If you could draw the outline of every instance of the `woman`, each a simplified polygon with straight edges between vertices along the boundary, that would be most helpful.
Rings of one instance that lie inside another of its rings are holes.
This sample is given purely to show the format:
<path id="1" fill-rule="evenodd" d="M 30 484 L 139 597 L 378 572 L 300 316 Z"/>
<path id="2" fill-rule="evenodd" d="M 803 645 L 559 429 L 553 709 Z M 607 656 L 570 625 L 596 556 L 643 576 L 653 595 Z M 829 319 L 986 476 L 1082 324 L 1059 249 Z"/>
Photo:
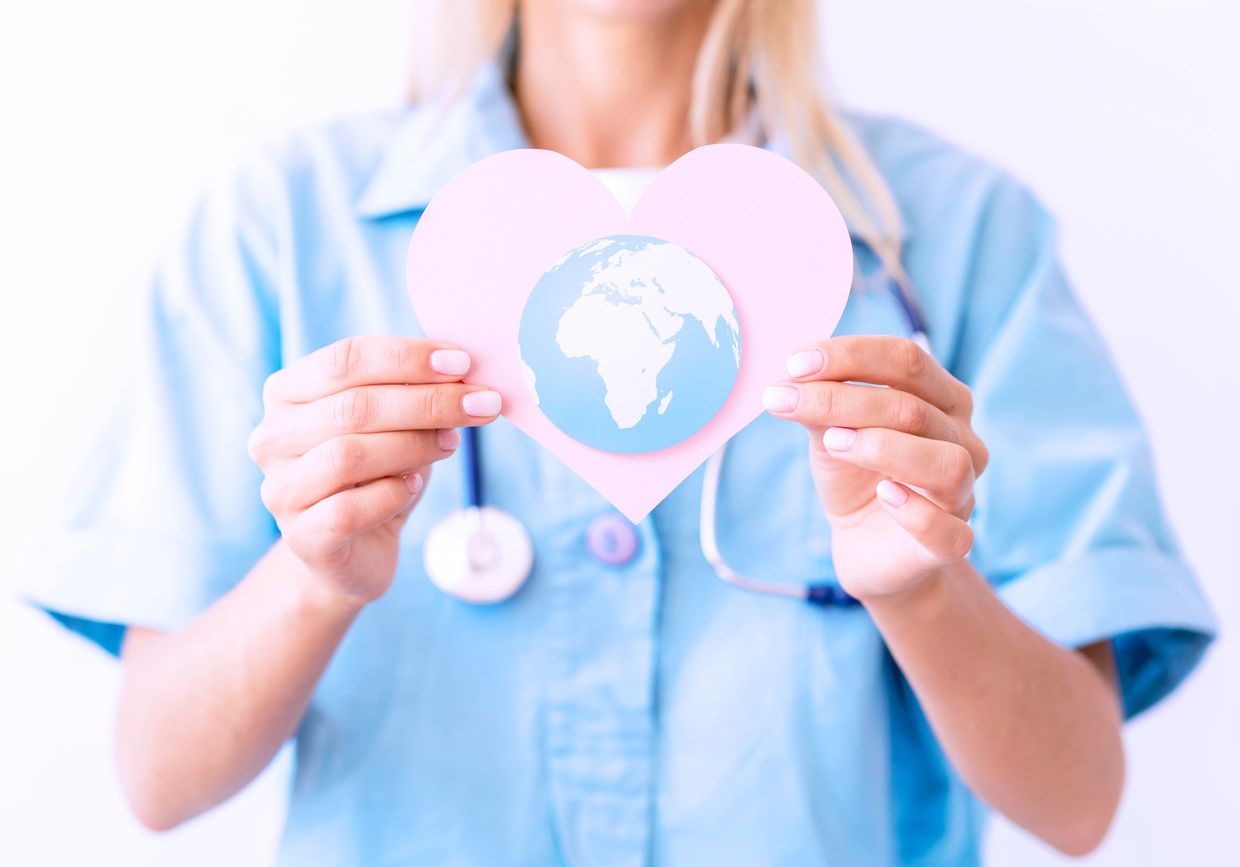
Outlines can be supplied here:
<path id="1" fill-rule="evenodd" d="M 836 115 L 814 94 L 810 0 L 521 0 L 518 31 L 510 3 L 444 3 L 411 110 L 352 121 L 292 140 L 207 200 L 155 286 L 150 360 L 124 421 L 32 596 L 67 624 L 121 654 L 125 674 L 115 743 L 121 780 L 140 820 L 167 829 L 225 800 L 260 772 L 287 738 L 296 740 L 296 770 L 281 857 L 285 864 L 975 864 L 984 803 L 1066 854 L 1090 852 L 1105 835 L 1123 787 L 1122 721 L 1168 694 L 1203 653 L 1212 617 L 1161 516 L 1143 434 L 1107 356 L 1057 268 L 1050 219 L 1025 190 L 1001 173 L 898 121 Z M 663 166 L 694 145 L 750 133 L 816 172 L 846 214 L 858 254 L 858 286 L 839 331 L 791 355 L 788 378 L 766 392 L 769 411 L 731 442 L 718 507 L 724 553 L 743 572 L 795 583 L 834 581 L 861 604 L 813 608 L 719 583 L 698 546 L 699 471 L 634 529 L 554 459 L 497 418 L 502 401 L 484 385 L 463 385 L 468 350 L 420 338 L 403 290 L 403 253 L 423 205 L 453 173 L 491 152 L 528 145 L 559 150 L 590 168 Z M 488 498 L 519 516 L 534 537 L 537 565 L 528 586 L 503 606 L 470 607 L 437 592 L 422 572 L 421 546 L 429 527 L 464 501 L 454 455 L 463 426 L 484 425 Z M 869 288 L 882 274 L 921 293 L 933 354 L 916 346 L 893 293 Z M 597 527 L 627 539 L 623 558 L 589 543 Z"/>

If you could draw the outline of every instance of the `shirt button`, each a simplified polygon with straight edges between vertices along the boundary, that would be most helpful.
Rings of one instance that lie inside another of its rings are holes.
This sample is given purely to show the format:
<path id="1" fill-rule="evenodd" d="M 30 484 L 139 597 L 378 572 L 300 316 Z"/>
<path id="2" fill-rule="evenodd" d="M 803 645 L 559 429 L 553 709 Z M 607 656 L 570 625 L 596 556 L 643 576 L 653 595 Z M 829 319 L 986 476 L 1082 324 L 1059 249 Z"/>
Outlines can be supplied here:
<path id="1" fill-rule="evenodd" d="M 618 566 L 628 563 L 636 553 L 638 545 L 638 537 L 635 527 L 621 516 L 615 513 L 604 513 L 593 519 L 588 526 L 585 533 L 586 545 L 591 555 L 599 561 L 607 565 Z"/>

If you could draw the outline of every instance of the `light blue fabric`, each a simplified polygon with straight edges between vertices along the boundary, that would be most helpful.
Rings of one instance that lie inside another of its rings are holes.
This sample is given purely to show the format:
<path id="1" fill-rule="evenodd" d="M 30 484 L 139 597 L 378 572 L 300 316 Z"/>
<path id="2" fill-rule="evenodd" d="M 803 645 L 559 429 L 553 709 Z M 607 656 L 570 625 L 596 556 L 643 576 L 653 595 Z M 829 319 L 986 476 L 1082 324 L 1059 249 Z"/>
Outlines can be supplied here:
<path id="1" fill-rule="evenodd" d="M 473 608 L 439 594 L 422 574 L 421 545 L 431 524 L 464 501 L 459 461 L 440 466 L 405 531 L 399 573 L 390 592 L 362 613 L 325 674 L 296 738 L 296 771 L 280 860 L 287 865 L 876 865 L 976 863 L 982 810 L 946 763 L 915 700 L 863 609 L 821 609 L 732 589 L 717 580 L 697 546 L 700 471 L 689 478 L 640 526 L 637 558 L 623 567 L 602 566 L 587 552 L 584 530 L 609 505 L 561 464 L 501 419 L 482 436 L 489 497 L 527 523 L 537 552 L 528 587 L 506 605 Z M 524 144 L 519 121 L 498 72 L 489 68 L 459 104 L 345 122 L 292 140 L 260 158 L 207 198 L 154 284 L 145 360 L 112 432 L 96 449 L 50 554 L 28 574 L 28 595 L 71 627 L 114 649 L 121 623 L 170 628 L 184 624 L 239 580 L 277 536 L 244 444 L 261 414 L 261 386 L 268 373 L 343 335 L 420 335 L 404 287 L 404 252 L 421 207 L 449 176 L 487 153 Z M 1022 187 L 991 167 L 902 122 L 857 116 L 857 131 L 893 187 L 911 230 L 906 263 L 928 312 L 935 354 L 976 391 L 976 423 L 994 458 L 978 489 L 976 564 L 1019 614 L 1049 637 L 1070 646 L 1115 637 L 1128 710 L 1135 713 L 1161 698 L 1185 676 L 1208 644 L 1214 621 L 1160 511 L 1145 435 L 1104 348 L 1058 270 L 1051 219 Z M 829 533 L 806 466 L 806 433 L 796 425 L 762 416 L 735 438 L 725 466 L 719 507 L 723 551 L 737 568 L 767 578 L 800 582 L 832 579 Z M 859 291 L 849 303 L 841 332 L 906 334 L 906 323 L 887 291 Z M 857 248 L 864 284 L 874 257 Z"/>

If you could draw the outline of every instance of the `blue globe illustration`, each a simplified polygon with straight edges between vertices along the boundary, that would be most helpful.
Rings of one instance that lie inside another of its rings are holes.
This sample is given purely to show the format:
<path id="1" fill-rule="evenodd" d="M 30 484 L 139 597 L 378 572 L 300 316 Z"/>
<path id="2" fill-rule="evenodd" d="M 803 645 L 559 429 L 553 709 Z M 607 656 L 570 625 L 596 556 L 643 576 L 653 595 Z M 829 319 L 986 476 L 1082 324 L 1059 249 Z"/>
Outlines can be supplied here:
<path id="1" fill-rule="evenodd" d="M 611 453 L 635 454 L 662 450 L 693 435 L 719 411 L 733 388 L 739 368 L 741 344 L 736 311 L 727 290 L 708 266 L 683 248 L 659 238 L 637 235 L 616 235 L 598 238 L 571 251 L 550 267 L 534 287 L 524 309 L 518 336 L 524 377 L 542 411 L 560 430 L 583 444 Z"/>

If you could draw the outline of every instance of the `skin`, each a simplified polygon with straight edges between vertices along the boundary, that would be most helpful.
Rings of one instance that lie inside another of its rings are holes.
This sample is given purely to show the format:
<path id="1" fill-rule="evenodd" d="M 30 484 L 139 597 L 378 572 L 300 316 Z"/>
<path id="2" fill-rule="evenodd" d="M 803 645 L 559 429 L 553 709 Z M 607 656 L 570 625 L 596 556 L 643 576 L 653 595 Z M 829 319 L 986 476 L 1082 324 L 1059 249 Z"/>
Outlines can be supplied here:
<path id="1" fill-rule="evenodd" d="M 841 585 L 864 604 L 919 699 L 942 746 L 965 782 L 990 806 L 1067 855 L 1085 855 L 1099 845 L 1113 818 L 1123 786 L 1122 718 L 1114 660 L 1108 643 L 1072 651 L 1048 641 L 1013 614 L 965 558 L 972 544 L 973 484 L 989 462 L 986 447 L 971 427 L 972 393 L 911 340 L 878 336 L 832 338 L 802 349 L 789 359 L 790 381 L 769 388 L 764 399 L 775 415 L 803 424 L 809 430 L 811 471 L 832 531 L 833 558 Z"/>
<path id="2" fill-rule="evenodd" d="M 1121 716 L 1109 644 L 1068 651 L 1044 639 L 1008 610 L 967 561 L 974 480 L 986 469 L 987 450 L 972 428 L 970 391 L 911 342 L 890 336 L 825 339 L 790 358 L 790 377 L 767 395 L 773 414 L 808 428 L 811 468 L 832 532 L 834 563 L 843 586 L 864 604 L 917 695 L 948 756 L 967 784 L 991 806 L 1062 852 L 1081 855 L 1096 847 L 1111 823 L 1124 782 Z M 317 351 L 270 377 L 264 392 L 266 415 L 249 442 L 250 453 L 265 473 L 262 495 L 283 537 L 235 588 L 183 629 L 166 633 L 131 627 L 123 648 L 124 678 L 115 735 L 120 780 L 138 818 L 151 829 L 169 829 L 227 799 L 258 775 L 297 727 L 320 676 L 360 609 L 386 591 L 394 576 L 400 530 L 430 480 L 430 466 L 455 450 L 459 426 L 489 423 L 499 411 L 498 394 L 461 383 L 469 358 L 446 343 L 358 336 Z M 515 91 L 533 145 L 559 150 L 588 166 L 660 165 L 689 148 L 685 116 L 693 64 L 711 9 L 708 0 L 525 0 Z"/>

